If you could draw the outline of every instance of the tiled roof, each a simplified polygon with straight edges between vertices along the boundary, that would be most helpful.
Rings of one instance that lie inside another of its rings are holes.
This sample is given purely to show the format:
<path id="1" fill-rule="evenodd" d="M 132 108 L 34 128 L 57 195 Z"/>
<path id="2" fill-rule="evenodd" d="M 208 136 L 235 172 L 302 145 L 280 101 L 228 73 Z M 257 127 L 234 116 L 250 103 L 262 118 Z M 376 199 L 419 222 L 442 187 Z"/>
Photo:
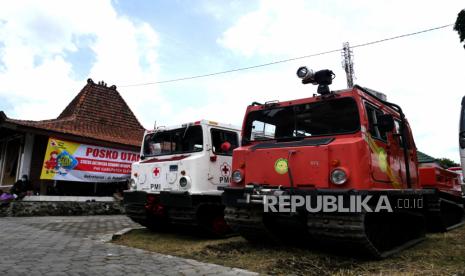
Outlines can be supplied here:
<path id="1" fill-rule="evenodd" d="M 30 127 L 62 133 L 75 135 L 119 144 L 135 146 L 140 146 L 145 129 L 144 129 L 117 90 L 115 86 L 108 87 L 105 83 L 101 82 L 96 85 L 90 78 L 87 84 L 62 112 L 57 119 L 37 121 L 21 120 L 6 118 L 3 119 L 8 122 L 24 126 Z"/>
<path id="2" fill-rule="evenodd" d="M 422 152 L 418 151 L 417 152 L 417 157 L 418 163 L 432 163 L 436 161 L 436 159 L 435 158 L 428 155 Z"/>

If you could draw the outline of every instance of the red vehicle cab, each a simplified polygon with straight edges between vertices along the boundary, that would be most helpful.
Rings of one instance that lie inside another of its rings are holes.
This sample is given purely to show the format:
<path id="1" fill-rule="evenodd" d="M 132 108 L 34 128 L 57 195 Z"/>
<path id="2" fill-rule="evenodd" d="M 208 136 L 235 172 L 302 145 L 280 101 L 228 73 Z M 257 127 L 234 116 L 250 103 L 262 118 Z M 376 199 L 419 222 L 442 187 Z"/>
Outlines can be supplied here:
<path id="1" fill-rule="evenodd" d="M 363 92 L 359 87 L 354 89 L 337 93 L 330 99 L 316 97 L 279 103 L 248 106 L 243 126 L 244 145 L 234 151 L 233 165 L 234 177 L 231 187 L 239 187 L 249 184 L 301 188 L 348 189 L 387 189 L 416 188 L 418 184 L 416 165 L 414 161 L 410 161 L 410 184 L 408 181 L 404 161 L 403 141 L 399 133 L 401 118 L 397 111 L 379 102 L 377 98 L 369 93 Z M 390 132 L 382 129 L 376 120 L 382 114 L 388 114 L 394 118 L 395 130 Z M 405 122 L 407 137 L 407 155 L 409 160 L 416 160 L 416 151 L 408 123 Z M 292 174 L 292 184 L 288 174 L 290 167 Z"/>
<path id="2" fill-rule="evenodd" d="M 448 192 L 452 187 L 431 185 L 426 187 L 420 183 L 415 145 L 409 125 L 400 107 L 386 101 L 385 96 L 379 92 L 358 86 L 345 90 L 331 92 L 320 84 L 318 90 L 321 95 L 286 102 L 254 103 L 247 108 L 242 128 L 242 146 L 233 151 L 232 180 L 230 186 L 225 188 L 222 201 L 226 204 L 225 217 L 230 226 L 251 242 L 293 238 L 298 240 L 310 239 L 325 244 L 333 244 L 337 248 L 349 248 L 376 257 L 384 257 L 421 240 L 428 223 L 442 230 L 461 221 L 463 216 L 463 197 L 442 193 L 441 188 Z M 309 196 L 314 203 L 317 197 L 327 195 L 338 196 L 345 200 L 343 205 L 348 205 L 352 196 L 372 196 L 368 204 L 373 207 L 383 195 L 394 205 L 400 201 L 424 202 L 424 206 L 407 209 L 395 205 L 392 213 L 344 212 L 310 212 L 304 206 L 288 212 L 264 212 L 265 201 L 271 196 Z M 447 204 L 447 212 L 455 213 L 447 222 L 440 213 Z M 447 194 L 447 203 L 443 204 L 443 194 Z"/>

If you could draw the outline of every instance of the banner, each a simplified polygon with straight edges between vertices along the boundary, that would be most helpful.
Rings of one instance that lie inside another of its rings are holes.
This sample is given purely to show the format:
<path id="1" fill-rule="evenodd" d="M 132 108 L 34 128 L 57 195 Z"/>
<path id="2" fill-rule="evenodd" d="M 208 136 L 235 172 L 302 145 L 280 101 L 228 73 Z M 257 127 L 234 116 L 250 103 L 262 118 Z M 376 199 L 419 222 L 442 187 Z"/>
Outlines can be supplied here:
<path id="1" fill-rule="evenodd" d="M 41 174 L 41 179 L 69 181 L 88 182 L 113 182 L 124 181 L 130 178 L 131 168 L 131 164 L 139 160 L 139 153 L 135 152 L 83 144 L 61 140 L 50 137 L 48 143 Z"/>

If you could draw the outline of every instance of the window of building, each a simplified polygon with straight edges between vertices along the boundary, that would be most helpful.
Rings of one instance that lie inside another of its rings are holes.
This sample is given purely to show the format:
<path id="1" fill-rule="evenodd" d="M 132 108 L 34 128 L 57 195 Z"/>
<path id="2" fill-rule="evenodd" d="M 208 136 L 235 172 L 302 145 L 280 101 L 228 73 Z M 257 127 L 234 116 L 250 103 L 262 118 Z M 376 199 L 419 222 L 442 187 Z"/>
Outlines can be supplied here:
<path id="1" fill-rule="evenodd" d="M 252 141 L 257 140 L 270 139 L 274 139 L 275 135 L 276 127 L 274 124 L 266 123 L 262 121 L 258 120 L 254 120 L 252 124 L 252 135 L 251 139 Z"/>

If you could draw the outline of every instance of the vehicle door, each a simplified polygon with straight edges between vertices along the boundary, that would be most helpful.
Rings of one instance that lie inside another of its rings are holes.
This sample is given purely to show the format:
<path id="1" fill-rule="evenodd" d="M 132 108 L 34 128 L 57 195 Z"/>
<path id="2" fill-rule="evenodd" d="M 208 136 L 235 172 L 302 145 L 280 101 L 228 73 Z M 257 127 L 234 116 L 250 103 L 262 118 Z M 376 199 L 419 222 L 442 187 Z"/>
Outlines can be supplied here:
<path id="1" fill-rule="evenodd" d="M 367 141 L 370 148 L 371 168 L 371 176 L 373 181 L 382 184 L 389 185 L 385 188 L 398 188 L 402 187 L 402 180 L 400 176 L 400 157 L 399 155 L 401 151 L 398 144 L 395 144 L 394 139 L 392 139 L 392 133 L 388 133 L 378 128 L 377 125 L 379 116 L 383 115 L 382 111 L 372 103 L 365 102 L 365 110 L 367 115 L 369 124 L 367 134 Z"/>
<path id="2" fill-rule="evenodd" d="M 232 171 L 232 154 L 233 150 L 239 146 L 239 134 L 235 131 L 212 127 L 210 130 L 211 148 L 210 155 L 210 159 L 211 163 L 209 167 L 209 180 L 212 184 L 220 186 L 225 186 L 229 184 Z"/>

